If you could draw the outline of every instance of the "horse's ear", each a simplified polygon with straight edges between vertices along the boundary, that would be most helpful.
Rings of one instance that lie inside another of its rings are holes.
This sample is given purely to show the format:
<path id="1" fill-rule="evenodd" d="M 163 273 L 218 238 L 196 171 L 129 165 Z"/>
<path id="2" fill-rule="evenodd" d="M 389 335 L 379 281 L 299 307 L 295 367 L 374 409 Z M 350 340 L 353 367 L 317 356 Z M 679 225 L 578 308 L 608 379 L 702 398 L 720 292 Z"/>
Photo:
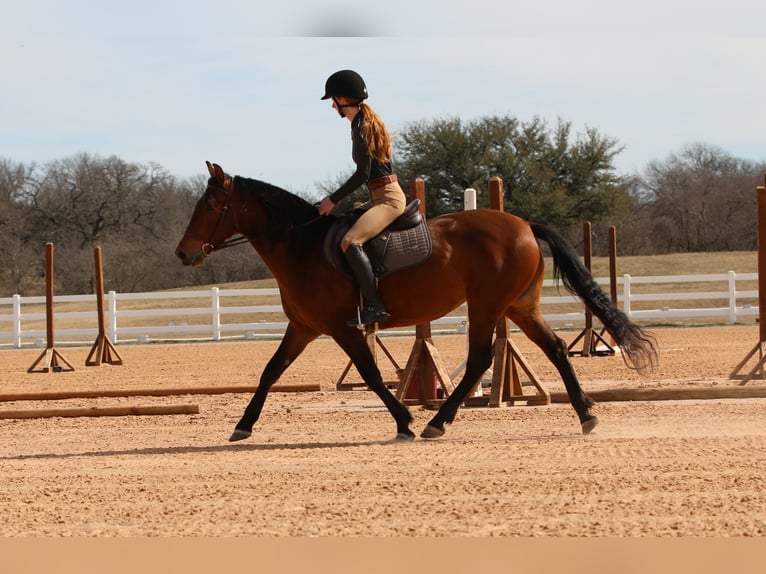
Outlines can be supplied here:
<path id="1" fill-rule="evenodd" d="M 206 165 L 211 176 L 219 181 L 223 184 L 225 181 L 226 175 L 220 165 L 206 161 Z"/>

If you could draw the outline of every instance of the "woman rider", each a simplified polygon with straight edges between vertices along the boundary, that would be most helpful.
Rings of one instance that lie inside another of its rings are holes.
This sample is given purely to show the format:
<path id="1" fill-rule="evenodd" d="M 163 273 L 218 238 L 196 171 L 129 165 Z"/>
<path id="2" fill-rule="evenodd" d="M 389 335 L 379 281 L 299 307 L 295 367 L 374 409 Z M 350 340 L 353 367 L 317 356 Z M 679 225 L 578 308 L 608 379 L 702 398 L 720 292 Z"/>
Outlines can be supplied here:
<path id="1" fill-rule="evenodd" d="M 357 282 L 364 302 L 359 319 L 353 319 L 347 324 L 358 327 L 387 320 L 389 316 L 381 299 L 370 262 L 362 247 L 364 243 L 377 235 L 404 211 L 406 198 L 393 171 L 391 160 L 392 154 L 390 136 L 382 120 L 370 106 L 364 102 L 368 95 L 365 83 L 359 74 L 350 70 L 342 70 L 331 75 L 326 82 L 323 100 L 332 99 L 333 107 L 341 117 L 351 121 L 352 143 L 352 157 L 357 169 L 347 181 L 320 203 L 318 212 L 322 215 L 329 215 L 337 203 L 365 183 L 370 193 L 369 207 L 342 238 L 341 248 Z"/>

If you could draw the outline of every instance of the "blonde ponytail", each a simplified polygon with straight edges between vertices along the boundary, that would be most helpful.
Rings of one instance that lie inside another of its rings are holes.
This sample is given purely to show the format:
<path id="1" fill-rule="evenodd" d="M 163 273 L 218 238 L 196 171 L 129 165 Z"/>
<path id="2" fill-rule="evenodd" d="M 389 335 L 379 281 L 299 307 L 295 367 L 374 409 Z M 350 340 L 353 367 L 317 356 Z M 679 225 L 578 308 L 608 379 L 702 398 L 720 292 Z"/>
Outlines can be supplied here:
<path id="1" fill-rule="evenodd" d="M 372 108 L 367 103 L 360 103 L 360 109 L 364 115 L 364 124 L 362 130 L 363 135 L 366 141 L 369 155 L 380 163 L 385 163 L 391 160 L 392 153 L 391 146 L 391 137 L 382 120 Z"/>

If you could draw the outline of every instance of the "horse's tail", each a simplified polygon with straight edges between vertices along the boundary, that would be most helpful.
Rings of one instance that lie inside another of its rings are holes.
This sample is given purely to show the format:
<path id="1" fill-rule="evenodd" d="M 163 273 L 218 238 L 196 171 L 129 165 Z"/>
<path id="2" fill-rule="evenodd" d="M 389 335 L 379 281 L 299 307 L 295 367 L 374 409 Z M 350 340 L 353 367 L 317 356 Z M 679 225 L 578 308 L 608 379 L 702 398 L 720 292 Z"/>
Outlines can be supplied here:
<path id="1" fill-rule="evenodd" d="M 531 223 L 531 228 L 536 238 L 547 242 L 552 254 L 554 279 L 561 279 L 565 287 L 571 292 L 579 296 L 606 328 L 623 351 L 623 356 L 627 364 L 640 372 L 650 371 L 656 364 L 658 355 L 654 337 L 629 319 L 610 299 L 593 278 L 591 274 L 582 263 L 570 243 L 555 231 L 540 224 Z"/>

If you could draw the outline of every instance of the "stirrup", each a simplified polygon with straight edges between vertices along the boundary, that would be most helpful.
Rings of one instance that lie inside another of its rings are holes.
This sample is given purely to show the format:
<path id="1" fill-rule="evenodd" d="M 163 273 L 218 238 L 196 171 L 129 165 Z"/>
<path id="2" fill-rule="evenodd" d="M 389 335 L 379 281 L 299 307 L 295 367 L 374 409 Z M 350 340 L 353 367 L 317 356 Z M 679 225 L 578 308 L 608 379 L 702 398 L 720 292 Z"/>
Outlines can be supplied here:
<path id="1" fill-rule="evenodd" d="M 383 308 L 368 307 L 363 308 L 356 317 L 348 321 L 347 325 L 351 327 L 355 327 L 359 329 L 364 329 L 365 326 L 376 323 L 385 321 L 390 318 L 390 314 Z"/>

